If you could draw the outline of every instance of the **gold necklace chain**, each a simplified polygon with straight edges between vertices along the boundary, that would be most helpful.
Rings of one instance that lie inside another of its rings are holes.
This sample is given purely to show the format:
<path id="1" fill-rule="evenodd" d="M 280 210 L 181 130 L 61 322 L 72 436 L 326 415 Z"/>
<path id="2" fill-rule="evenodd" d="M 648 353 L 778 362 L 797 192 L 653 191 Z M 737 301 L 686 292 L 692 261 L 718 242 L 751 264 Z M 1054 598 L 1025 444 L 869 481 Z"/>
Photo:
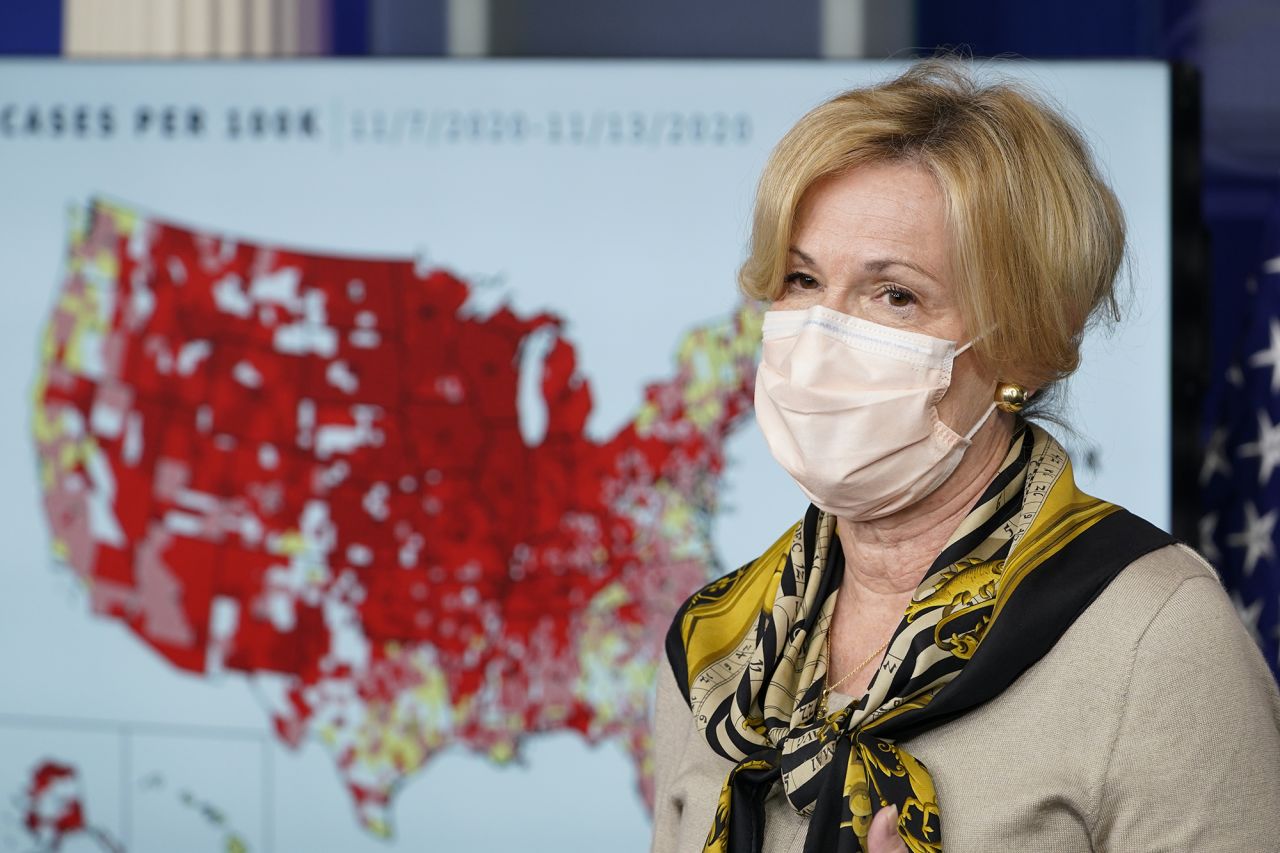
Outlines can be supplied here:
<path id="1" fill-rule="evenodd" d="M 886 650 L 890 640 L 886 640 L 882 645 L 856 667 L 834 683 L 827 681 L 822 690 L 820 716 L 827 717 L 829 694 L 854 675 L 861 671 Z M 828 673 L 833 662 L 831 639 L 834 629 L 834 623 L 829 628 L 825 638 L 828 667 Z"/>

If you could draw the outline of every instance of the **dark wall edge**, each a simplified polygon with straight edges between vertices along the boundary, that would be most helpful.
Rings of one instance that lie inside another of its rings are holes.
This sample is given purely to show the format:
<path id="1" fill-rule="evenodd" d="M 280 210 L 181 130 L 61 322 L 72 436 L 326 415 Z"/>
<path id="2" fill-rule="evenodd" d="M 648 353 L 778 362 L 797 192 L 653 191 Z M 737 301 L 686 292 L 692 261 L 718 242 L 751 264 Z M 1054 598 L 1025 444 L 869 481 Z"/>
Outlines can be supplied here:
<path id="1" fill-rule="evenodd" d="M 1170 397 L 1171 403 L 1171 532 L 1182 541 L 1198 545 L 1198 524 L 1201 513 L 1199 481 L 1202 410 L 1210 373 L 1211 349 L 1210 330 L 1211 300 L 1207 233 L 1202 215 L 1201 90 L 1199 71 L 1193 66 L 1177 63 L 1170 65 L 1171 145 L 1171 259 Z"/>

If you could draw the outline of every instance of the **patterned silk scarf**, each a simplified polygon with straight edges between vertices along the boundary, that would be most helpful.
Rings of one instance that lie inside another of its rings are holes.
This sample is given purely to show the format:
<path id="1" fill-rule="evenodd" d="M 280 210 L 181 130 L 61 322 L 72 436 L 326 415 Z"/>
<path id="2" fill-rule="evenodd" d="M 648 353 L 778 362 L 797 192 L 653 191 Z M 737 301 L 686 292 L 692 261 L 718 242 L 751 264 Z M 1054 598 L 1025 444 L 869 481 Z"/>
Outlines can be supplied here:
<path id="1" fill-rule="evenodd" d="M 814 508 L 759 558 L 696 592 L 679 610 L 667 636 L 667 653 L 697 726 L 716 752 L 736 763 L 725 782 L 704 851 L 711 853 L 758 853 L 762 847 L 765 797 L 779 781 L 793 808 L 810 817 L 805 853 L 864 851 L 872 816 L 881 806 L 898 806 L 898 831 L 911 853 L 939 853 L 942 849 L 942 820 L 930 772 L 901 742 L 961 715 L 997 695 L 1044 654 L 1127 563 L 1173 541 L 1167 534 L 1118 507 L 1078 491 L 1064 449 L 1043 430 L 1020 421 L 1000 471 L 922 580 L 862 701 L 821 719 L 817 714 L 827 673 L 825 641 L 844 567 L 834 518 Z"/>

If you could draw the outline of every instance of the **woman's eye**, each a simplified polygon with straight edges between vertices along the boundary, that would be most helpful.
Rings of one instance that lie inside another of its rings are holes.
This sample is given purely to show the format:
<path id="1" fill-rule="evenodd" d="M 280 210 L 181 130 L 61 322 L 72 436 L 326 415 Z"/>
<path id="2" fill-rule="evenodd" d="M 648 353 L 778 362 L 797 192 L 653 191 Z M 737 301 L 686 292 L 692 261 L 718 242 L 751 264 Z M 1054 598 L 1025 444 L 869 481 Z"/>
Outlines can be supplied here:
<path id="1" fill-rule="evenodd" d="M 885 288 L 882 293 L 886 298 L 890 306 L 897 308 L 903 308 L 908 307 L 915 302 L 915 297 L 910 293 L 902 289 L 890 286 Z"/>
<path id="2" fill-rule="evenodd" d="M 787 275 L 784 280 L 791 289 L 810 290 L 815 289 L 820 286 L 819 282 L 811 276 L 798 272 L 794 272 Z"/>

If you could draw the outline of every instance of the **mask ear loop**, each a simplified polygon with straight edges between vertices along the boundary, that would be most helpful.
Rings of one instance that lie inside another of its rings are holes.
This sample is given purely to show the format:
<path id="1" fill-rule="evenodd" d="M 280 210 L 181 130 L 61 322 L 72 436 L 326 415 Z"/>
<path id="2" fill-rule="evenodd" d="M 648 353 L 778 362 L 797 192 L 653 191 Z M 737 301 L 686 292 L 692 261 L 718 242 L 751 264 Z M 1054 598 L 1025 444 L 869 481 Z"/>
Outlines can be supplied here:
<path id="1" fill-rule="evenodd" d="M 997 407 L 996 403 L 992 402 L 981 417 L 968 432 L 964 436 L 965 441 L 970 441 L 972 438 L 981 428 L 985 424 Z M 981 338 L 983 334 L 976 336 L 962 346 L 954 350 L 953 355 L 953 359 L 972 347 L 975 342 Z"/>
<path id="2" fill-rule="evenodd" d="M 983 415 L 978 421 L 964 436 L 965 440 L 969 442 L 990 417 L 997 407 L 995 402 L 992 402 Z"/>
<path id="3" fill-rule="evenodd" d="M 971 348 L 978 341 L 984 337 L 986 333 L 985 332 L 975 336 L 963 345 L 956 348 L 953 352 L 953 359 Z"/>

